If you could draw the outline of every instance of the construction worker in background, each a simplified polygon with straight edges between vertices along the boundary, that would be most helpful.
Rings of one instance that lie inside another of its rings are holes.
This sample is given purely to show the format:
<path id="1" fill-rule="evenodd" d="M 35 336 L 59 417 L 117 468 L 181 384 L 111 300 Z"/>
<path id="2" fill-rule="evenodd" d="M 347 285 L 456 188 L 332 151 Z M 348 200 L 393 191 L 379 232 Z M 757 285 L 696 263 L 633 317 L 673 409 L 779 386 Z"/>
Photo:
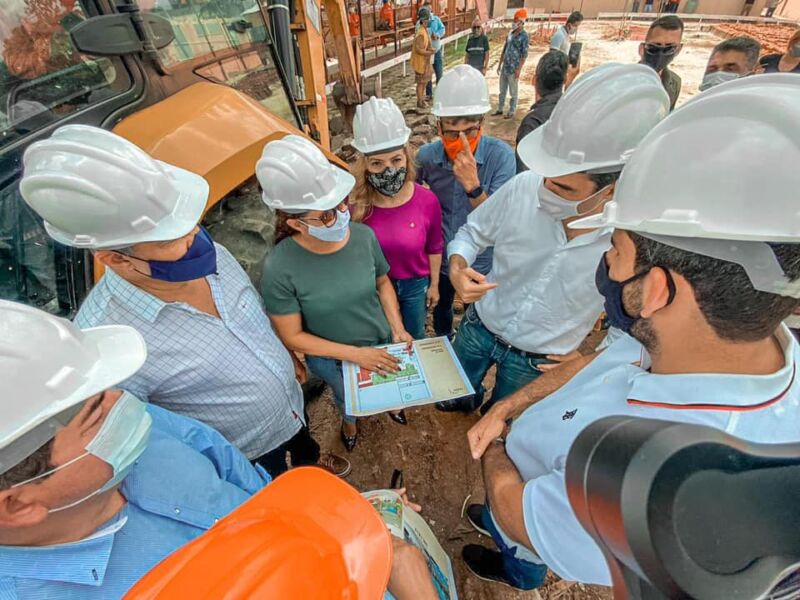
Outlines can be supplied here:
<path id="1" fill-rule="evenodd" d="M 515 420 L 507 437 L 490 443 L 482 459 L 487 503 L 468 507 L 469 520 L 479 529 L 491 533 L 501 553 L 472 545 L 463 550 L 468 567 L 482 577 L 529 588 L 542 581 L 548 566 L 564 579 L 610 586 L 611 577 L 602 552 L 575 517 L 565 490 L 564 468 L 569 447 L 587 425 L 605 416 L 619 415 L 695 423 L 714 427 L 751 442 L 776 443 L 800 442 L 800 384 L 795 375 L 800 362 L 800 348 L 782 321 L 800 306 L 800 228 L 796 217 L 796 191 L 800 186 L 800 145 L 800 78 L 763 76 L 738 80 L 700 94 L 654 128 L 634 152 L 622 174 L 612 201 L 600 213 L 570 224 L 574 228 L 615 228 L 612 245 L 597 267 L 596 282 L 611 324 L 629 334 L 618 339 L 555 393 L 532 406 Z"/>
<path id="2" fill-rule="evenodd" d="M 487 34 L 484 32 L 480 17 L 476 16 L 473 21 L 471 27 L 471 34 L 468 39 L 465 49 L 465 63 L 480 71 L 485 77 L 490 55 L 490 48 Z"/>
<path id="3" fill-rule="evenodd" d="M 752 74 L 756 71 L 761 47 L 758 41 L 748 36 L 739 36 L 724 40 L 715 46 L 709 58 L 704 76 L 699 87 L 700 91 L 704 91 L 718 84 Z"/>
<path id="4" fill-rule="evenodd" d="M 357 181 L 350 195 L 350 209 L 354 222 L 362 222 L 372 229 L 390 266 L 388 275 L 396 292 L 405 329 L 416 339 L 424 338 L 428 308 L 436 307 L 439 297 L 439 276 L 444 246 L 443 240 L 441 208 L 435 195 L 428 189 L 416 182 L 416 166 L 412 150 L 407 143 L 411 132 L 399 107 L 390 99 L 373 97 L 357 107 L 353 125 L 353 146 L 361 153 L 352 170 Z"/>
<path id="5" fill-rule="evenodd" d="M 433 47 L 427 26 L 431 17 L 429 8 L 421 7 L 417 14 L 417 25 L 411 51 L 411 67 L 415 74 L 417 108 L 428 108 L 426 101 L 426 86 L 431 80 L 433 73 L 431 57 L 436 51 Z"/>
<path id="6" fill-rule="evenodd" d="M 354 449 L 358 436 L 356 417 L 346 412 L 342 363 L 346 361 L 382 376 L 399 371 L 400 360 L 381 345 L 405 342 L 410 350 L 414 338 L 405 328 L 395 290 L 388 275 L 390 267 L 372 230 L 364 224 L 351 222 L 348 200 L 356 181 L 349 172 L 330 163 L 318 146 L 308 139 L 297 135 L 290 135 L 267 143 L 256 166 L 256 176 L 262 188 L 262 200 L 275 214 L 275 247 L 265 260 L 261 288 L 267 312 L 278 334 L 289 349 L 303 354 L 310 370 L 330 386 L 342 417 L 340 437 L 348 453 Z M 405 425 L 405 413 L 397 412 L 393 420 Z"/>
<path id="7" fill-rule="evenodd" d="M 0 300 L 0 580 L 0 600 L 85 600 L 122 597 L 147 571 L 184 544 L 195 539 L 269 483 L 271 477 L 257 464 L 254 468 L 241 453 L 213 429 L 197 421 L 140 401 L 134 394 L 113 387 L 132 377 L 147 360 L 145 340 L 129 326 L 108 326 L 79 330 L 74 324 L 25 305 Z M 270 507 L 290 513 L 300 532 L 295 537 L 308 535 L 315 518 L 315 504 L 332 505 L 325 516 L 337 521 L 314 528 L 315 544 L 325 544 L 330 569 L 307 570 L 310 556 L 287 553 L 280 530 L 266 538 L 269 550 L 281 552 L 270 565 L 276 573 L 268 583 L 280 585 L 280 574 L 322 587 L 332 582 L 323 578 L 350 551 L 349 572 L 338 576 L 348 586 L 383 591 L 390 568 L 389 585 L 399 599 L 436 598 L 424 560 L 418 551 L 397 540 L 392 563 L 385 527 L 369 505 L 353 489 L 321 470 L 306 468 L 263 500 L 284 496 Z M 228 555 L 247 561 L 252 572 L 252 556 L 235 550 Z M 375 566 L 375 573 L 351 569 L 353 564 Z M 302 495 L 291 484 L 300 480 Z M 312 492 L 303 482 L 313 482 Z"/>
<path id="8" fill-rule="evenodd" d="M 647 133 L 668 114 L 668 98 L 654 72 L 644 66 L 607 63 L 579 77 L 557 104 L 549 121 L 521 140 L 517 151 L 530 170 L 516 176 L 473 212 L 447 247 L 451 283 L 463 301 L 471 303 L 455 335 L 454 349 L 477 394 L 472 398 L 449 401 L 443 407 L 470 412 L 482 404 L 484 393 L 482 383 L 490 367 L 497 365 L 495 385 L 491 398 L 481 410 L 485 413 L 496 402 L 516 391 L 541 375 L 541 366 L 570 357 L 589 333 L 602 310 L 602 297 L 595 288 L 594 277 L 598 260 L 609 247 L 611 231 L 607 229 L 575 230 L 568 226 L 583 216 L 599 213 L 613 195 L 616 182 L 630 153 Z M 493 268 L 486 277 L 471 267 L 479 253 L 494 246 Z"/>
<path id="9" fill-rule="evenodd" d="M 529 37 L 524 28 L 527 17 L 527 9 L 521 8 L 514 13 L 512 29 L 505 42 L 498 65 L 497 72 L 499 76 L 499 93 L 497 110 L 492 114 L 496 116 L 502 115 L 506 94 L 510 93 L 509 109 L 504 118 L 511 119 L 517 109 L 518 95 L 518 84 L 521 73 L 528 55 Z"/>
<path id="10" fill-rule="evenodd" d="M 348 8 L 348 23 L 349 33 L 351 37 L 360 37 L 360 17 L 358 11 L 358 5 L 355 3 L 351 3 Z"/>
<path id="11" fill-rule="evenodd" d="M 393 30 L 395 21 L 394 14 L 394 9 L 391 0 L 382 0 L 382 5 L 379 14 L 379 20 L 377 25 L 377 29 L 382 30 Z"/>
<path id="12" fill-rule="evenodd" d="M 571 44 L 571 37 L 576 34 L 584 18 L 581 12 L 577 11 L 573 11 L 568 17 L 564 25 L 559 28 L 550 40 L 550 49 L 559 50 L 568 56 Z"/>
<path id="13" fill-rule="evenodd" d="M 274 477 L 287 469 L 286 452 L 290 452 L 293 466 L 320 462 L 340 476 L 350 471 L 349 461 L 330 454 L 320 456 L 319 445 L 312 439 L 304 415 L 304 402 L 300 381 L 305 380 L 305 368 L 274 334 L 257 293 L 241 266 L 225 248 L 213 242 L 207 231 L 198 225 L 207 203 L 208 183 L 200 176 L 154 159 L 126 139 L 100 128 L 69 124 L 60 128 L 48 139 L 33 144 L 26 150 L 20 191 L 27 204 L 44 219 L 46 231 L 58 243 L 90 251 L 107 270 L 81 306 L 75 319 L 78 326 L 131 325 L 143 335 L 150 351 L 147 362 L 120 386 L 142 399 L 206 423 L 221 432 L 251 460 L 260 463 Z"/>
<path id="14" fill-rule="evenodd" d="M 461 64 L 447 72 L 437 87 L 432 112 L 438 119 L 439 140 L 422 146 L 417 155 L 417 181 L 428 185 L 437 197 L 441 206 L 445 245 L 451 241 L 470 213 L 515 175 L 514 152 L 506 143 L 483 133 L 484 115 L 491 109 L 487 82 L 480 72 L 467 65 Z M 451 336 L 453 332 L 453 304 L 455 291 L 448 277 L 446 264 L 443 263 L 439 279 L 439 302 L 433 312 L 433 326 L 437 336 Z M 474 269 L 484 275 L 491 269 L 491 248 L 476 258 Z"/>
<path id="15" fill-rule="evenodd" d="M 430 35 L 431 42 L 431 46 L 434 51 L 432 68 L 436 76 L 436 83 L 438 85 L 443 75 L 443 52 L 442 39 L 444 38 L 446 30 L 444 24 L 439 16 L 438 17 L 430 0 L 424 0 L 423 7 L 428 9 L 430 13 L 430 18 L 427 24 L 427 28 Z M 428 101 L 432 100 L 433 92 L 433 82 L 432 79 L 426 84 L 425 94 Z"/>
<path id="16" fill-rule="evenodd" d="M 679 17 L 672 15 L 665 15 L 652 22 L 646 35 L 645 41 L 639 45 L 640 62 L 654 69 L 659 75 L 670 99 L 670 110 L 674 109 L 680 93 L 682 84 L 681 77 L 667 67 L 682 50 L 682 37 L 684 29 L 683 21 Z"/>

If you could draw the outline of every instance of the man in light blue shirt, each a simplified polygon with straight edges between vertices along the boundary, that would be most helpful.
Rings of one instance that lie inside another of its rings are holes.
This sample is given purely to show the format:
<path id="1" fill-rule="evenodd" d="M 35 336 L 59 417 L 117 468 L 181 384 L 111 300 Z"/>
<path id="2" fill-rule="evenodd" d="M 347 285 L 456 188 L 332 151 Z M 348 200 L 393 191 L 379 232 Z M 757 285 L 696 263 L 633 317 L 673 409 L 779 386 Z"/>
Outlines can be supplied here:
<path id="1" fill-rule="evenodd" d="M 514 422 L 507 437 L 493 440 L 481 458 L 488 501 L 466 509 L 472 524 L 492 535 L 499 552 L 470 544 L 462 552 L 468 567 L 479 576 L 529 590 L 541 584 L 549 567 L 563 579 L 610 586 L 612 579 L 601 550 L 579 523 L 569 503 L 564 477 L 567 454 L 576 437 L 590 424 L 606 416 L 617 415 L 693 423 L 713 427 L 748 441 L 779 444 L 800 442 L 800 347 L 782 321 L 800 306 L 800 233 L 796 221 L 784 217 L 797 207 L 793 191 L 800 185 L 800 172 L 790 167 L 798 155 L 794 128 L 800 121 L 800 84 L 778 81 L 778 90 L 744 79 L 708 92 L 703 102 L 692 101 L 656 126 L 633 153 L 624 170 L 612 202 L 602 212 L 571 223 L 573 229 L 614 228 L 611 247 L 597 264 L 596 281 L 610 324 L 625 333 L 558 390 L 536 401 Z M 754 138 L 768 142 L 756 163 L 746 154 Z M 757 203 L 752 198 L 753 172 L 768 183 Z M 771 115 L 792 106 L 779 126 Z"/>
<path id="2" fill-rule="evenodd" d="M 462 64 L 447 72 L 436 90 L 433 112 L 438 118 L 440 140 L 422 146 L 417 153 L 417 181 L 428 185 L 438 198 L 442 209 L 442 222 L 445 244 L 449 243 L 466 220 L 468 214 L 504 185 L 516 173 L 514 151 L 505 142 L 484 134 L 482 125 L 485 113 L 490 110 L 488 87 L 482 74 L 468 65 Z M 433 325 L 437 335 L 452 335 L 454 290 L 447 275 L 447 267 L 444 262 L 439 277 L 440 300 L 433 312 Z M 475 269 L 482 273 L 488 273 L 492 260 L 491 249 L 487 249 L 476 260 Z"/>
<path id="3" fill-rule="evenodd" d="M 141 401 L 132 394 L 110 387 L 133 375 L 147 359 L 144 338 L 129 326 L 110 326 L 81 330 L 72 323 L 27 306 L 0 300 L 0 572 L 0 600 L 84 600 L 121 598 L 148 570 L 189 541 L 194 540 L 268 484 L 271 478 L 260 465 L 252 466 L 237 449 L 209 426 Z M 419 551 L 398 540 L 392 568 L 395 595 L 401 599 L 436 598 L 425 561 Z M 289 557 L 288 566 L 297 565 L 297 557 Z"/>
<path id="4" fill-rule="evenodd" d="M 422 7 L 429 8 L 431 16 L 428 23 L 428 31 L 431 37 L 431 46 L 436 51 L 433 58 L 433 68 L 436 78 L 437 86 L 443 75 L 443 50 L 442 39 L 445 37 L 446 29 L 441 19 L 435 13 L 431 4 L 430 0 L 425 0 Z M 431 78 L 426 87 L 426 95 L 427 99 L 431 99 L 433 94 L 433 81 Z"/>
<path id="5" fill-rule="evenodd" d="M 555 32 L 551 38 L 550 43 L 550 48 L 560 51 L 568 55 L 571 47 L 571 36 L 575 34 L 580 26 L 584 18 L 582 14 L 578 11 L 573 11 L 568 17 L 566 23 Z"/>
<path id="6" fill-rule="evenodd" d="M 287 469 L 287 451 L 294 465 L 321 463 L 342 477 L 351 470 L 347 460 L 328 454 L 322 456 L 305 423 L 303 394 L 296 375 L 303 379 L 306 373 L 295 356 L 287 351 L 270 326 L 259 295 L 242 268 L 226 249 L 214 243 L 207 232 L 197 225 L 208 199 L 208 185 L 202 177 L 152 158 L 128 141 L 102 129 L 84 126 L 68 126 L 58 129 L 50 139 L 36 143 L 26 152 L 21 191 L 26 201 L 44 219 L 49 235 L 62 244 L 91 250 L 107 271 L 82 304 L 75 321 L 82 327 L 121 324 L 133 326 L 145 337 L 150 352 L 146 364 L 121 387 L 152 403 L 196 419 L 218 430 L 252 461 L 257 461 L 275 477 Z"/>

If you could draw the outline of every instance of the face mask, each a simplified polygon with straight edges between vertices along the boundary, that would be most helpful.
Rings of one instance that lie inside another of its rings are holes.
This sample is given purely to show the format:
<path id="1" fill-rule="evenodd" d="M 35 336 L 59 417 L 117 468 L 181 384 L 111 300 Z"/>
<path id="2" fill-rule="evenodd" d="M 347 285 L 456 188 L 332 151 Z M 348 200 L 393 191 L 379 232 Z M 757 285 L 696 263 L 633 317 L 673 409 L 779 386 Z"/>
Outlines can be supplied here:
<path id="1" fill-rule="evenodd" d="M 671 48 L 655 47 L 646 45 L 643 58 L 643 63 L 652 68 L 659 73 L 670 64 L 674 58 L 677 51 Z"/>
<path id="2" fill-rule="evenodd" d="M 464 150 L 462 142 L 460 138 L 453 140 L 449 140 L 443 137 L 442 136 L 442 141 L 446 155 L 447 155 L 451 162 L 453 162 L 460 152 Z M 482 128 L 481 131 L 476 135 L 474 139 L 466 138 L 471 152 L 474 155 L 482 135 Z"/>
<path id="3" fill-rule="evenodd" d="M 11 487 L 18 487 L 40 479 L 56 472 L 82 459 L 91 454 L 112 466 L 113 476 L 103 486 L 84 497 L 67 505 L 48 511 L 52 513 L 62 511 L 78 505 L 95 496 L 112 489 L 123 481 L 147 446 L 152 424 L 152 418 L 146 410 L 145 404 L 128 392 L 124 392 L 107 416 L 103 424 L 95 436 L 85 447 L 86 452 L 62 465 Z"/>
<path id="4" fill-rule="evenodd" d="M 791 51 L 792 56 L 796 58 L 800 58 L 800 44 L 795 44 L 792 49 L 792 53 Z"/>
<path id="5" fill-rule="evenodd" d="M 405 167 L 398 168 L 388 167 L 379 173 L 367 173 L 367 180 L 372 187 L 381 194 L 388 197 L 393 197 L 402 189 L 406 181 L 407 171 Z"/>
<path id="6" fill-rule="evenodd" d="M 547 188 L 542 180 L 537 192 L 538 197 L 541 208 L 557 220 L 563 220 L 572 217 L 584 215 L 596 209 L 598 205 L 592 206 L 589 210 L 579 211 L 579 208 L 586 202 L 599 195 L 609 187 L 608 185 L 602 188 L 581 201 L 572 201 L 564 199 Z"/>
<path id="7" fill-rule="evenodd" d="M 604 308 L 610 325 L 630 335 L 632 327 L 641 317 L 632 317 L 625 311 L 623 300 L 623 291 L 625 286 L 643 277 L 649 273 L 650 269 L 641 272 L 623 281 L 619 282 L 610 279 L 609 271 L 604 254 L 600 260 L 596 273 L 595 283 L 599 292 L 604 298 Z M 675 293 L 675 286 L 670 272 L 664 268 L 667 277 L 669 296 L 665 307 L 673 301 Z"/>
<path id="8" fill-rule="evenodd" d="M 713 73 L 707 74 L 704 76 L 699 88 L 700 91 L 704 91 L 717 85 L 739 78 L 739 74 L 730 72 L 718 71 Z"/>
<path id="9" fill-rule="evenodd" d="M 184 256 L 176 261 L 161 261 L 151 260 L 147 261 L 150 268 L 150 278 L 171 282 L 185 282 L 202 278 L 217 272 L 216 257 L 216 252 L 214 244 L 208 232 L 201 227 L 192 244 Z"/>
<path id="10" fill-rule="evenodd" d="M 344 240 L 347 235 L 350 221 L 350 213 L 346 210 L 343 212 L 336 209 L 336 221 L 331 227 L 319 226 L 313 226 L 306 224 L 308 228 L 308 233 L 319 240 L 325 242 L 340 242 Z"/>

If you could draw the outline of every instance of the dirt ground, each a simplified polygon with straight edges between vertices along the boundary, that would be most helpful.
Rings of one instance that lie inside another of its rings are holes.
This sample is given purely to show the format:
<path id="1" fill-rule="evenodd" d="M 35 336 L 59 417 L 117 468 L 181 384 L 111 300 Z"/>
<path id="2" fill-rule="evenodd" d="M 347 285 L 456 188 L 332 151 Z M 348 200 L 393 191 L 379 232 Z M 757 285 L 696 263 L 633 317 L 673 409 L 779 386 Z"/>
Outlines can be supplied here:
<path id="1" fill-rule="evenodd" d="M 535 592 L 519 593 L 501 585 L 484 582 L 468 574 L 460 557 L 461 548 L 468 543 L 481 543 L 491 547 L 491 540 L 475 532 L 460 514 L 466 497 L 471 494 L 473 502 L 482 501 L 484 494 L 479 463 L 470 457 L 465 433 L 478 419 L 477 415 L 441 413 L 431 406 L 408 410 L 409 425 L 405 427 L 395 423 L 383 414 L 359 420 L 359 445 L 347 456 L 353 462 L 353 471 L 348 480 L 361 491 L 387 487 L 394 469 L 401 469 L 412 498 L 423 506 L 423 514 L 453 561 L 460 599 L 467 600 L 527 599 L 540 598 L 546 600 L 606 600 L 612 598 L 609 588 L 576 584 L 563 590 L 564 584 L 551 574 L 546 586 Z M 584 43 L 583 70 L 610 61 L 630 63 L 638 61 L 638 41 L 610 41 L 619 29 L 618 25 L 590 22 L 582 25 L 578 39 Z M 685 35 L 686 46 L 672 66 L 684 78 L 680 103 L 696 93 L 711 48 L 721 39 L 713 34 L 690 28 Z M 424 143 L 434 138 L 434 128 L 425 123 L 424 114 L 413 109 L 415 97 L 410 73 L 404 79 L 401 67 L 383 73 L 383 96 L 391 97 L 403 108 L 410 126 L 414 129 L 413 142 Z M 532 79 L 536 63 L 547 47 L 532 47 L 520 83 L 519 109 L 513 120 L 490 116 L 486 123 L 486 132 L 513 144 L 519 122 L 534 100 Z M 309 409 L 314 436 L 326 450 L 346 454 L 338 436 L 340 419 L 328 392 L 310 404 Z M 492 55 L 488 78 L 493 105 L 496 105 L 498 85 L 496 66 L 505 33 L 497 29 L 492 36 Z M 449 67 L 463 61 L 463 56 L 452 48 L 446 58 Z M 600 340 L 595 333 L 585 346 L 592 347 Z M 493 384 L 491 371 L 484 386 L 489 390 Z"/>

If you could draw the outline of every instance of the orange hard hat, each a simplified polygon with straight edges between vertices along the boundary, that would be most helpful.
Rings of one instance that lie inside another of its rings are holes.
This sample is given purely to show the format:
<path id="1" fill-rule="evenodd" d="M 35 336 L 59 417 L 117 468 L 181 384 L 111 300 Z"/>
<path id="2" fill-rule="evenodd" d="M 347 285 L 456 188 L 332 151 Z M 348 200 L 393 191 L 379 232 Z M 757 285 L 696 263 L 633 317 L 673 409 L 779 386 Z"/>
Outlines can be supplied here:
<path id="1" fill-rule="evenodd" d="M 142 578 L 125 596 L 125 600 L 202 600 L 287 599 L 372 600 L 382 597 L 388 582 L 392 561 L 392 546 L 390 534 L 378 513 L 356 490 L 330 473 L 316 467 L 302 467 L 287 472 L 215 525 L 207 532 L 166 558 Z"/>
<path id="2" fill-rule="evenodd" d="M 524 8 L 519 8 L 514 14 L 513 19 L 516 20 L 526 20 L 528 16 L 527 10 Z"/>

